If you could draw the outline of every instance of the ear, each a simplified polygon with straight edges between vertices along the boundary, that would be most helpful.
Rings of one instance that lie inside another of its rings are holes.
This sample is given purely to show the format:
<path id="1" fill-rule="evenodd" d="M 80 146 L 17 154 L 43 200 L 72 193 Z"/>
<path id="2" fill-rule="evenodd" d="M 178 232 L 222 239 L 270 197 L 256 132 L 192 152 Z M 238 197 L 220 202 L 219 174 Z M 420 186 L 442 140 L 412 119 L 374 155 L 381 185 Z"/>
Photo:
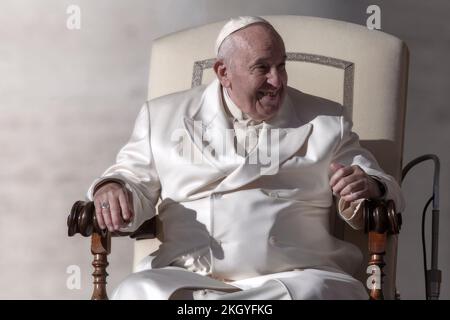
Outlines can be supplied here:
<path id="1" fill-rule="evenodd" d="M 216 74 L 219 80 L 223 87 L 228 88 L 231 86 L 231 82 L 229 78 L 229 75 L 228 68 L 225 64 L 223 60 L 216 60 L 216 61 L 213 67 Z"/>

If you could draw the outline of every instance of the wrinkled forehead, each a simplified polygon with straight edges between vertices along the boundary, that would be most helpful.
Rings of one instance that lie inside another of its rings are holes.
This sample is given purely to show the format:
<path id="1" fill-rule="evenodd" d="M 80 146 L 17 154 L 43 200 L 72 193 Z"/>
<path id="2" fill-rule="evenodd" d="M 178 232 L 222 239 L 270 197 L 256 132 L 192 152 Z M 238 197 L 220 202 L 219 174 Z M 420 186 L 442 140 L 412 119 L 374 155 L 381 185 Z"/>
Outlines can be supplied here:
<path id="1" fill-rule="evenodd" d="M 285 57 L 285 50 L 284 43 L 281 37 L 271 26 L 262 24 L 249 26 L 249 27 L 238 31 L 232 35 L 234 44 L 234 54 L 236 58 L 241 58 L 246 60 L 265 59 L 279 59 Z"/>
<path id="2" fill-rule="evenodd" d="M 267 45 L 278 45 L 282 44 L 284 46 L 283 40 L 276 30 L 270 25 L 262 23 L 256 23 L 237 31 L 230 35 L 234 40 L 239 42 L 243 42 L 249 46 L 256 46 L 264 44 Z"/>

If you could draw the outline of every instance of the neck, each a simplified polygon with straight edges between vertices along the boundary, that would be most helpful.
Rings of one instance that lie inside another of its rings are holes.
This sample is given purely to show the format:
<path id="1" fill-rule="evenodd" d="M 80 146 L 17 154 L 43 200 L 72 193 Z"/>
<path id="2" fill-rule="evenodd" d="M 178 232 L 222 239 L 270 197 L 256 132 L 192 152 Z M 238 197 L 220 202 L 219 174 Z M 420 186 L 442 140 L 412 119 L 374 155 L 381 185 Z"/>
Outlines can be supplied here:
<path id="1" fill-rule="evenodd" d="M 239 120 L 243 120 L 249 118 L 235 103 L 232 99 L 227 89 L 224 86 L 222 91 L 226 109 L 228 113 L 230 113 L 232 117 Z"/>

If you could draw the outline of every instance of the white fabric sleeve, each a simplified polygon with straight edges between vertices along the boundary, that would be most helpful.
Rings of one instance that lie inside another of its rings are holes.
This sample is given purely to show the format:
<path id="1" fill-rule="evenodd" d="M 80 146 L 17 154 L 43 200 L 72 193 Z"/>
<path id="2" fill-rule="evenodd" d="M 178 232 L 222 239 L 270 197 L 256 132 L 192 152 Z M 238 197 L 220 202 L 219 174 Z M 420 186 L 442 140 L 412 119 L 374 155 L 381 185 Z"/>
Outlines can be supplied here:
<path id="1" fill-rule="evenodd" d="M 132 194 L 134 214 L 134 218 L 129 225 L 120 229 L 123 232 L 134 232 L 141 224 L 155 215 L 155 206 L 160 196 L 160 184 L 154 163 L 151 148 L 150 131 L 150 116 L 147 102 L 141 109 L 137 117 L 131 137 L 127 144 L 119 151 L 116 159 L 116 163 L 107 169 L 102 176 L 94 181 L 87 192 L 87 198 L 92 201 L 96 186 L 108 179 L 112 179 L 122 181 L 124 185 Z"/>
<path id="2" fill-rule="evenodd" d="M 369 175 L 374 176 L 382 182 L 386 188 L 386 192 L 383 198 L 387 200 L 393 200 L 395 204 L 397 212 L 403 212 L 405 204 L 403 196 L 399 185 L 393 177 L 387 174 L 382 170 L 374 157 L 368 150 L 361 147 L 359 142 L 359 138 L 357 134 L 351 131 L 352 127 L 352 123 L 343 116 L 341 116 L 341 141 L 335 151 L 333 157 L 332 162 L 336 162 L 346 166 L 357 165 Z M 360 201 L 356 201 L 348 203 L 342 199 L 337 199 L 337 210 L 341 217 L 355 229 L 360 229 L 364 227 L 362 219 L 362 212 L 359 205 Z"/>

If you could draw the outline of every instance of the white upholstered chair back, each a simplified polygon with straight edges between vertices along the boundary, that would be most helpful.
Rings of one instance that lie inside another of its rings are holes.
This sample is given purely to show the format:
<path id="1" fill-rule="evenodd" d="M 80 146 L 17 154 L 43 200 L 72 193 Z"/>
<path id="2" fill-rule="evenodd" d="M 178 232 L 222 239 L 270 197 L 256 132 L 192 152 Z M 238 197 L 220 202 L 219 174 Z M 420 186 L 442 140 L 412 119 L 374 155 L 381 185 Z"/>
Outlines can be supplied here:
<path id="1" fill-rule="evenodd" d="M 329 99 L 341 103 L 354 123 L 354 131 L 358 133 L 363 146 L 371 150 L 384 170 L 399 180 L 401 176 L 408 63 L 408 49 L 402 41 L 395 37 L 379 31 L 372 31 L 362 26 L 350 23 L 322 18 L 289 15 L 263 17 L 271 22 L 284 39 L 287 53 L 288 84 L 304 92 Z M 215 76 L 212 66 L 214 61 L 214 42 L 219 31 L 226 21 L 222 21 L 175 33 L 155 40 L 152 49 L 148 95 L 149 99 L 190 88 L 194 86 L 210 82 Z M 385 288 L 385 298 L 393 298 L 395 293 L 395 277 L 397 238 L 391 236 L 388 246 Z M 367 256 L 367 236 L 344 226 L 340 220 L 331 217 L 333 231 L 336 236 L 357 244 Z M 158 247 L 157 240 L 136 240 L 134 264 Z M 361 266 L 361 270 L 357 277 L 365 283 L 367 276 L 365 272 L 366 264 Z"/>

